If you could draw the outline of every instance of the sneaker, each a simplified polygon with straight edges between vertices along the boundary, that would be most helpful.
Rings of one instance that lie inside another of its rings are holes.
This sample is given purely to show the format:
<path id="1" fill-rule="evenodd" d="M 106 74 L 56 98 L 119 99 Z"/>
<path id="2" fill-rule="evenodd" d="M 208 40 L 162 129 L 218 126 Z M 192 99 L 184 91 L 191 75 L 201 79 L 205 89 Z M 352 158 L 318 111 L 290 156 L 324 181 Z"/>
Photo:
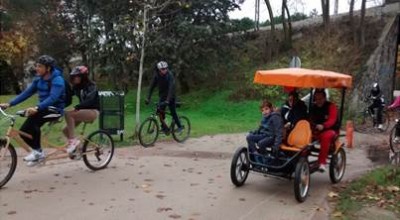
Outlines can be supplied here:
<path id="1" fill-rule="evenodd" d="M 184 126 L 180 126 L 182 127 L 178 127 L 175 131 L 175 133 L 180 133 L 184 130 Z"/>
<path id="2" fill-rule="evenodd" d="M 42 150 L 38 151 L 40 150 L 32 150 L 30 154 L 23 158 L 24 161 L 35 161 L 40 160 L 45 158 L 45 155 L 43 151 Z"/>
<path id="3" fill-rule="evenodd" d="M 377 128 L 380 130 L 383 130 L 383 124 L 379 124 Z"/>
<path id="4" fill-rule="evenodd" d="M 326 171 L 326 165 L 324 164 L 320 164 L 318 170 L 318 171 L 322 173 Z"/>
<path id="5" fill-rule="evenodd" d="M 400 143 L 400 137 L 395 137 L 393 143 L 398 144 Z"/>
<path id="6" fill-rule="evenodd" d="M 163 133 L 166 135 L 169 135 L 170 131 L 168 128 L 162 128 L 161 131 Z"/>
<path id="7" fill-rule="evenodd" d="M 68 154 L 72 154 L 76 149 L 79 144 L 80 144 L 80 140 L 78 139 L 74 139 L 70 140 L 68 145 L 66 149 L 66 150 Z"/>
<path id="8" fill-rule="evenodd" d="M 44 157 L 43 159 L 39 159 L 34 161 L 28 161 L 26 164 L 26 166 L 31 167 L 35 166 L 39 164 L 44 161 Z"/>

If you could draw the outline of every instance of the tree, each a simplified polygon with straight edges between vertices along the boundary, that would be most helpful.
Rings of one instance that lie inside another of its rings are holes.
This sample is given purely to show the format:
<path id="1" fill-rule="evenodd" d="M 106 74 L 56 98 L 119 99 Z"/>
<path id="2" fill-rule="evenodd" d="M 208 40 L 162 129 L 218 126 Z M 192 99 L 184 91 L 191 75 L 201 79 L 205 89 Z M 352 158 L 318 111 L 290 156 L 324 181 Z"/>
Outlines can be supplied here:
<path id="1" fill-rule="evenodd" d="M 322 11 L 323 19 L 323 23 L 326 28 L 329 26 L 330 19 L 329 10 L 330 12 L 329 8 L 329 4 L 330 6 L 329 0 L 321 0 Z"/>
<path id="2" fill-rule="evenodd" d="M 292 29 L 291 18 L 289 10 L 287 4 L 287 0 L 283 0 L 282 3 L 282 23 L 284 31 L 284 39 L 285 45 L 289 48 L 291 48 L 292 44 Z M 287 21 L 285 18 L 285 14 L 287 14 Z"/>
<path id="3" fill-rule="evenodd" d="M 358 44 L 361 48 L 364 47 L 365 43 L 365 29 L 364 24 L 365 18 L 366 4 L 366 0 L 362 0 L 361 5 L 361 15 L 359 27 L 358 42 Z"/>
<path id="4" fill-rule="evenodd" d="M 311 10 L 309 14 L 309 17 L 314 18 L 318 16 L 318 13 L 317 8 L 316 10 L 315 8 Z"/>
<path id="5" fill-rule="evenodd" d="M 242 31 L 246 31 L 254 27 L 255 26 L 255 22 L 251 19 L 247 17 L 240 19 L 235 19 L 231 20 L 232 24 L 232 30 L 233 32 Z"/>
<path id="6" fill-rule="evenodd" d="M 354 8 L 355 0 L 350 0 L 349 6 L 350 6 L 349 12 L 350 24 L 351 28 L 353 31 L 353 40 L 355 44 L 357 40 L 357 33 L 354 20 Z"/>
<path id="7" fill-rule="evenodd" d="M 335 2 L 334 7 L 334 14 L 337 15 L 338 14 L 339 0 L 335 0 L 334 4 Z"/>
<path id="8" fill-rule="evenodd" d="M 265 2 L 267 6 L 270 19 L 271 32 L 271 36 L 266 38 L 266 59 L 271 59 L 271 58 L 276 50 L 275 37 L 275 23 L 271 5 L 269 0 L 265 0 Z"/>

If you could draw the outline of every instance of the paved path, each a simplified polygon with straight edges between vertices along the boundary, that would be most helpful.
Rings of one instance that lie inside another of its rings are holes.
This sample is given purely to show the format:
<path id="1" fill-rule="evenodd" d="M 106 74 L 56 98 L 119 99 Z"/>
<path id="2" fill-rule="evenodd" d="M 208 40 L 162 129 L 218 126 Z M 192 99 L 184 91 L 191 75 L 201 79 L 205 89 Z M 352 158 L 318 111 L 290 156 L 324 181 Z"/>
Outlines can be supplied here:
<path id="1" fill-rule="evenodd" d="M 310 194 L 306 202 L 299 204 L 294 197 L 292 181 L 266 177 L 251 172 L 244 187 L 236 188 L 231 184 L 229 173 L 232 154 L 238 146 L 244 145 L 245 134 L 231 134 L 227 135 L 208 136 L 189 140 L 184 144 L 178 144 L 174 142 L 157 143 L 155 147 L 145 149 L 138 146 L 118 149 L 108 169 L 96 172 L 89 171 L 81 161 L 56 161 L 41 167 L 27 168 L 20 159 L 16 172 L 11 180 L 0 192 L 0 219 L 10 220 L 21 219 L 92 219 L 217 219 L 326 219 L 326 196 L 331 190 L 331 184 L 327 173 L 312 174 Z M 359 175 L 374 166 L 367 157 L 365 148 L 347 149 L 348 162 L 344 181 Z M 356 140 L 360 143 L 377 138 L 363 135 Z"/>

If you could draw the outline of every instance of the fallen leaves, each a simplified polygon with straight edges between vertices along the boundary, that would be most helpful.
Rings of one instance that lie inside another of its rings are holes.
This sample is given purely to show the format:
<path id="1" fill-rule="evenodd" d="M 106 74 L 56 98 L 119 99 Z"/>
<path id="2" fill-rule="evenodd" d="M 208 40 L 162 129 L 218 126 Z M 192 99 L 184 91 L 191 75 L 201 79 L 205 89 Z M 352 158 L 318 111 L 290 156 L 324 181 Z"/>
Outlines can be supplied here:
<path id="1" fill-rule="evenodd" d="M 166 207 L 161 207 L 157 209 L 158 214 L 159 213 L 163 212 L 172 211 L 172 208 Z"/>
<path id="2" fill-rule="evenodd" d="M 181 216 L 177 214 L 172 214 L 168 216 L 173 219 L 177 219 L 181 218 Z"/>
<path id="3" fill-rule="evenodd" d="M 396 192 L 399 192 L 400 190 L 400 188 L 396 186 L 388 186 L 387 189 L 389 192 L 394 192 L 392 193 Z"/>
<path id="4" fill-rule="evenodd" d="M 338 218 L 339 218 L 343 217 L 343 213 L 339 211 L 337 211 L 333 213 L 332 216 Z"/>
<path id="5" fill-rule="evenodd" d="M 10 211 L 6 213 L 9 215 L 13 215 L 17 213 L 16 211 Z"/>
<path id="6" fill-rule="evenodd" d="M 339 197 L 339 194 L 331 191 L 328 195 L 330 198 L 335 198 Z"/>

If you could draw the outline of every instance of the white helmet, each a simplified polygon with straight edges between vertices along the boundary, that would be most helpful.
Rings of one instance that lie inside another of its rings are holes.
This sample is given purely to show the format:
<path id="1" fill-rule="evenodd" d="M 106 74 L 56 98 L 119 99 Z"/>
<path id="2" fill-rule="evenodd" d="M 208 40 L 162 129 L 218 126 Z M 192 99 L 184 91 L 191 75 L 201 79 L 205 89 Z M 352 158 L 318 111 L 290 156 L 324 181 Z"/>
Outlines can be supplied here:
<path id="1" fill-rule="evenodd" d="M 157 69 L 160 70 L 166 68 L 168 68 L 168 66 L 167 62 L 163 61 L 161 61 L 157 63 Z"/>

